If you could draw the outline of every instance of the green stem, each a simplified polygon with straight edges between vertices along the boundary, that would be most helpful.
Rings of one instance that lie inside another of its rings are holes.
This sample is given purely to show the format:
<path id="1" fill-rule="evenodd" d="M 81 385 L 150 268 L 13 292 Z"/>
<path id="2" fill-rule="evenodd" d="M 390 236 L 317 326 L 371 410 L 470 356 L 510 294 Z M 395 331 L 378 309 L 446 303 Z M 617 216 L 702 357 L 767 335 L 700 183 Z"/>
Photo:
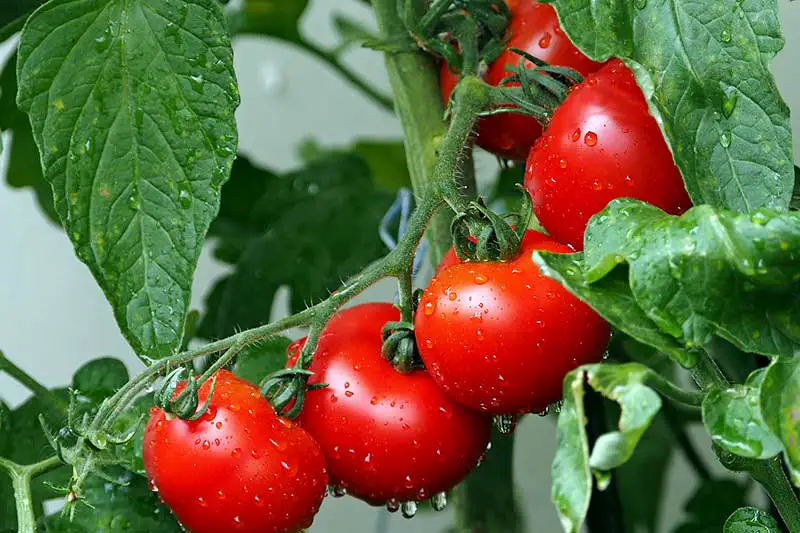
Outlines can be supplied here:
<path id="1" fill-rule="evenodd" d="M 40 401 L 58 417 L 65 417 L 67 414 L 67 404 L 63 401 L 6 357 L 4 353 L 0 350 L 0 371 L 4 372 L 30 390 L 36 397 Z"/>
<path id="2" fill-rule="evenodd" d="M 0 457 L 0 466 L 8 472 L 12 480 L 15 499 L 18 527 L 18 533 L 36 533 L 36 519 L 31 490 L 31 479 L 36 476 L 48 472 L 62 465 L 58 457 L 54 456 L 38 463 L 22 466 Z"/>
<path id="3" fill-rule="evenodd" d="M 358 76 L 342 63 L 336 55 L 328 51 L 321 48 L 317 45 L 304 39 L 299 42 L 300 47 L 312 55 L 323 61 L 333 68 L 335 71 L 386 111 L 393 112 L 393 103 L 390 97 L 385 95 Z"/>
<path id="4" fill-rule="evenodd" d="M 753 478 L 765 488 L 787 527 L 789 533 L 800 533 L 800 502 L 783 469 L 780 456 L 766 461 L 758 461 L 754 467 L 749 471 Z"/>
<path id="5" fill-rule="evenodd" d="M 444 108 L 441 99 L 437 72 L 432 58 L 420 51 L 388 52 L 384 55 L 386 68 L 392 88 L 395 106 L 405 137 L 407 161 L 414 191 L 418 201 L 427 195 L 427 191 L 433 179 L 433 170 L 437 163 L 438 153 L 445 133 Z M 437 263 L 450 246 L 449 226 L 452 214 L 443 209 L 431 223 L 426 237 L 432 262 Z M 373 4 L 381 37 L 386 38 L 408 34 L 398 13 L 396 0 L 374 0 Z"/>
<path id="6" fill-rule="evenodd" d="M 650 387 L 673 401 L 693 407 L 700 407 L 705 396 L 703 392 L 688 391 L 681 388 L 654 371 L 649 371 L 647 375 L 645 382 Z"/>

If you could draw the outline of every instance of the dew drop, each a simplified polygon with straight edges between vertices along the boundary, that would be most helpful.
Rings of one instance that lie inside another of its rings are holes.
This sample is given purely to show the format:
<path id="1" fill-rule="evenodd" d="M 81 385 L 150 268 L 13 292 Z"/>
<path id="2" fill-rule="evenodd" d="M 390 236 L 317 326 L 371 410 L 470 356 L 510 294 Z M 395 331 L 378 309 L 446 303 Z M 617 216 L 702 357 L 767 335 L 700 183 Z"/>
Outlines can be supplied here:
<path id="1" fill-rule="evenodd" d="M 451 301 L 455 301 L 457 298 L 457 293 L 453 292 L 450 292 L 448 295 L 448 299 Z"/>
<path id="2" fill-rule="evenodd" d="M 178 190 L 178 203 L 182 209 L 189 209 L 192 204 L 192 197 L 190 188 L 189 184 L 184 182 L 179 185 Z"/>
<path id="3" fill-rule="evenodd" d="M 444 510 L 447 506 L 447 496 L 446 492 L 441 492 L 434 495 L 431 500 L 431 505 L 434 511 L 440 512 Z"/>
<path id="4" fill-rule="evenodd" d="M 378 401 L 378 398 L 374 396 L 370 399 L 370 404 L 373 405 L 377 405 Z"/>
<path id="5" fill-rule="evenodd" d="M 635 7 L 640 10 L 645 8 L 647 5 L 647 0 L 635 0 L 634 3 Z"/>
<path id="6" fill-rule="evenodd" d="M 281 451 L 285 451 L 287 448 L 287 443 L 284 441 L 280 441 L 270 438 L 269 440 L 270 444 L 278 450 Z"/>
<path id="7" fill-rule="evenodd" d="M 138 197 L 138 193 L 130 196 L 128 202 L 129 208 L 136 211 L 140 209 L 140 202 Z"/>
<path id="8" fill-rule="evenodd" d="M 215 427 L 218 429 L 222 429 L 223 427 L 223 426 L 222 422 L 218 422 L 220 421 L 216 422 Z"/>
<path id="9" fill-rule="evenodd" d="M 258 459 L 260 456 L 259 452 L 257 450 L 253 449 L 250 451 L 250 455 L 255 459 Z M 282 464 L 283 466 L 283 463 Z"/>
<path id="10" fill-rule="evenodd" d="M 199 506 L 204 508 L 208 506 L 208 504 L 203 497 L 198 497 L 197 500 Z"/>
<path id="11" fill-rule="evenodd" d="M 603 187 L 602 183 L 596 178 L 592 181 L 592 189 L 596 191 L 600 191 L 604 188 Z"/>
<path id="12" fill-rule="evenodd" d="M 571 139 L 573 142 L 577 142 L 579 139 L 581 135 L 581 131 L 580 128 L 578 128 L 572 133 L 571 138 Z"/>
<path id="13" fill-rule="evenodd" d="M 738 94 L 735 87 L 729 86 L 724 89 L 724 94 L 722 104 L 722 109 L 723 113 L 726 118 L 730 118 L 735 110 L 738 100 Z"/>
<path id="14" fill-rule="evenodd" d="M 328 493 L 335 498 L 341 498 L 343 497 L 348 493 L 344 487 L 333 485 L 328 487 Z"/>
<path id="15" fill-rule="evenodd" d="M 543 417 L 547 416 L 549 413 L 550 409 L 549 405 L 542 410 L 536 413 L 538 416 Z"/>
<path id="16" fill-rule="evenodd" d="M 568 164 L 566 160 L 564 159 L 560 159 L 559 164 L 560 168 L 565 169 L 567 168 Z"/>
<path id="17" fill-rule="evenodd" d="M 485 338 L 483 333 L 481 329 L 477 329 L 476 332 L 477 339 L 482 342 Z"/>
<path id="18" fill-rule="evenodd" d="M 403 502 L 401 506 L 402 510 L 402 516 L 407 519 L 415 518 L 417 511 L 417 503 L 413 501 L 409 501 L 407 502 Z"/>
<path id="19" fill-rule="evenodd" d="M 150 479 L 148 483 L 150 490 L 154 493 L 158 493 L 159 491 L 158 487 L 154 480 Z"/>
<path id="20" fill-rule="evenodd" d="M 516 418 L 512 415 L 501 415 L 493 417 L 493 421 L 496 427 L 501 434 L 505 435 L 509 435 L 513 433 L 515 429 L 516 425 Z"/>
<path id="21" fill-rule="evenodd" d="M 392 513 L 396 513 L 400 508 L 400 503 L 395 499 L 391 499 L 386 502 L 386 508 L 388 512 Z"/>
<path id="22" fill-rule="evenodd" d="M 256 506 L 259 507 L 263 507 L 265 502 L 264 501 L 259 495 L 255 495 L 253 499 Z"/>
<path id="23" fill-rule="evenodd" d="M 345 391 L 345 396 L 349 398 L 353 396 L 354 394 L 353 392 L 348 390 L 349 391 Z"/>
<path id="24" fill-rule="evenodd" d="M 724 149 L 730 147 L 732 139 L 731 137 L 731 133 L 727 131 L 724 131 L 720 136 L 720 143 Z"/>
<path id="25" fill-rule="evenodd" d="M 427 301 L 423 308 L 423 312 L 425 316 L 429 316 L 433 315 L 436 309 L 436 306 L 434 302 L 430 301 Z"/>
<path id="26" fill-rule="evenodd" d="M 238 458 L 241 454 L 241 450 L 240 448 L 236 448 L 231 452 L 231 456 L 234 458 Z"/>
<path id="27" fill-rule="evenodd" d="M 218 490 L 216 494 L 217 499 L 221 500 L 225 500 L 226 497 L 223 491 L 222 490 Z"/>
<path id="28" fill-rule="evenodd" d="M 240 409 L 240 405 L 235 403 L 231 403 L 228 407 L 232 412 L 238 412 Z"/>
<path id="29" fill-rule="evenodd" d="M 202 448 L 207 451 L 210 447 L 211 446 L 210 441 L 206 440 L 204 440 L 202 444 Z"/>
<path id="30" fill-rule="evenodd" d="M 597 135 L 597 134 L 591 131 L 590 131 L 585 134 L 584 139 L 584 143 L 588 146 L 592 147 L 596 145 L 598 140 Z"/>
<path id="31" fill-rule="evenodd" d="M 488 277 L 484 275 L 480 274 L 476 274 L 474 278 L 475 285 L 476 284 L 481 285 L 487 283 L 488 281 Z"/>
<path id="32" fill-rule="evenodd" d="M 729 43 L 731 41 L 732 37 L 732 33 L 730 27 L 725 27 L 720 34 L 720 40 L 725 43 Z"/>
<path id="33" fill-rule="evenodd" d="M 155 427 L 157 431 L 158 431 L 162 430 L 163 426 L 163 422 L 162 420 L 158 420 Z"/>
<path id="34" fill-rule="evenodd" d="M 549 47 L 551 43 L 552 39 L 552 34 L 548 33 L 550 32 L 545 32 L 538 42 L 539 47 L 543 49 L 545 49 Z"/>
<path id="35" fill-rule="evenodd" d="M 204 84 L 204 78 L 202 74 L 194 75 L 189 77 L 190 83 L 190 87 L 197 92 L 202 93 Z"/>

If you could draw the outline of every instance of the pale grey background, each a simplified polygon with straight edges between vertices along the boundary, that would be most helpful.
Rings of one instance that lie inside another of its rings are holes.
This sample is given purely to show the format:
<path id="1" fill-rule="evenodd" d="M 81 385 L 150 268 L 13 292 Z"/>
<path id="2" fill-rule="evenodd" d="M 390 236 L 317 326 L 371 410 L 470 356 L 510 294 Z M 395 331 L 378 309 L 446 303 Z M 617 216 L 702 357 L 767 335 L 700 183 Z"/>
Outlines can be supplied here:
<path id="1" fill-rule="evenodd" d="M 110 308 L 88 271 L 76 258 L 63 232 L 48 223 L 40 213 L 31 192 L 10 190 L 0 179 L 0 330 L 0 348 L 46 386 L 66 385 L 73 371 L 90 358 L 108 354 L 122 358 L 134 373 L 142 368 L 117 330 Z M 278 169 L 287 169 L 298 163 L 295 147 L 310 133 L 324 145 L 344 145 L 359 137 L 397 138 L 401 132 L 396 118 L 366 101 L 331 70 L 290 45 L 256 38 L 239 38 L 235 44 L 243 104 L 239 111 L 242 150 L 256 161 Z M 550 463 L 554 450 L 554 421 L 533 416 L 526 419 L 517 432 L 517 481 L 531 532 L 546 533 L 561 531 L 549 500 Z M 800 75 L 796 65 L 800 58 L 800 33 L 791 30 L 800 26 L 800 4 L 780 0 L 787 47 L 774 63 L 775 75 L 791 108 L 800 109 Z M 311 530 L 316 533 L 358 533 L 375 531 L 380 512 L 352 499 L 328 500 Z M 314 0 L 302 22 L 303 34 L 325 46 L 335 46 L 336 38 L 329 18 L 332 12 L 345 12 L 371 25 L 370 12 L 356 0 Z M 683 501 L 694 490 L 695 479 L 681 457 L 675 460 L 667 481 L 672 491 L 664 504 L 665 528 L 681 518 Z M 389 532 L 437 533 L 450 523 L 450 513 L 424 515 L 409 523 L 395 514 L 389 521 Z M 379 86 L 389 90 L 379 54 L 356 49 L 347 55 L 348 64 Z M 204 294 L 226 269 L 205 253 L 200 260 L 194 285 L 193 307 L 202 308 Z M 28 391 L 0 374 L 0 397 L 13 404 L 23 401 Z M 364 297 L 389 299 L 392 285 L 381 285 Z M 10 47 L 0 47 L 0 61 L 5 61 Z M 792 120 L 796 132 L 800 126 L 796 115 Z M 795 137 L 795 151 L 800 146 Z"/>

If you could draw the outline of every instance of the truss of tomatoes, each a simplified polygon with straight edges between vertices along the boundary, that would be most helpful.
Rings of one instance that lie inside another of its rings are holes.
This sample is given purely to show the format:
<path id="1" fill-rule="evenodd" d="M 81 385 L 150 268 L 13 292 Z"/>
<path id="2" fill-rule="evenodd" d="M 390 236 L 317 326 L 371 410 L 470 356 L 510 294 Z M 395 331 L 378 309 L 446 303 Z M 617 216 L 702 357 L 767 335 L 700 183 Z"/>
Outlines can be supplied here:
<path id="1" fill-rule="evenodd" d="M 553 8 L 542 3 L 508 0 L 512 14 L 507 47 L 521 49 L 549 63 L 572 67 L 587 77 L 575 86 L 544 129 L 530 117 L 512 113 L 482 118 L 478 126 L 477 144 L 501 157 L 527 161 L 524 184 L 533 199 L 534 212 L 549 235 L 527 230 L 517 256 L 509 262 L 460 262 L 452 249 L 445 257 L 422 295 L 414 321 L 415 338 L 425 369 L 399 374 L 381 354 L 383 325 L 400 319 L 399 310 L 387 303 L 364 304 L 338 312 L 323 330 L 311 366 L 310 385 L 325 384 L 307 391 L 304 407 L 296 422 L 280 417 L 255 387 L 223 369 L 216 374 L 216 386 L 206 412 L 196 421 L 179 420 L 154 407 L 145 431 L 143 446 L 144 465 L 150 482 L 187 530 L 197 533 L 224 531 L 290 533 L 310 526 L 329 485 L 335 495 L 348 493 L 369 503 L 397 510 L 402 503 L 442 497 L 478 465 L 489 444 L 491 416 L 540 412 L 561 398 L 563 377 L 577 366 L 601 360 L 610 336 L 609 326 L 591 309 L 539 271 L 532 258 L 536 250 L 566 253 L 581 248 L 587 220 L 616 197 L 634 197 L 677 214 L 691 206 L 678 169 L 630 69 L 616 59 L 601 66 L 578 51 L 560 28 Z M 520 62 L 517 54 L 508 49 L 489 67 L 485 80 L 496 85 L 506 76 L 506 67 Z M 458 77 L 443 64 L 440 85 L 446 101 Z M 306 340 L 301 338 L 288 348 L 287 366 L 293 366 Z M 200 387 L 199 402 L 208 400 L 210 383 Z"/>

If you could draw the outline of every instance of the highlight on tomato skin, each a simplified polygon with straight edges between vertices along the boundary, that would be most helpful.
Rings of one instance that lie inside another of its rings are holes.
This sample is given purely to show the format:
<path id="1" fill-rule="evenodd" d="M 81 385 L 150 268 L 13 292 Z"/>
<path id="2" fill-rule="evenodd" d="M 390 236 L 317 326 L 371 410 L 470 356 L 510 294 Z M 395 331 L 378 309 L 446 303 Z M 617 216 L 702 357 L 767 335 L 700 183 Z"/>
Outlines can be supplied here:
<path id="1" fill-rule="evenodd" d="M 415 332 L 419 349 L 427 369 L 441 387 L 456 401 L 475 410 L 495 415 L 518 414 L 543 411 L 552 403 L 561 399 L 563 379 L 568 372 L 581 365 L 601 361 L 610 337 L 610 328 L 602 318 L 555 281 L 542 275 L 533 260 L 533 254 L 537 249 L 569 254 L 572 250 L 539 232 L 528 230 L 522 242 L 522 250 L 517 258 L 507 263 L 458 262 L 438 272 L 423 293 L 415 318 Z"/>
<path id="2" fill-rule="evenodd" d="M 554 8 L 550 5 L 531 0 L 507 0 L 512 16 L 507 32 L 509 39 L 505 50 L 489 67 L 484 78 L 486 82 L 496 86 L 509 75 L 507 67 L 519 66 L 520 56 L 510 48 L 523 50 L 549 64 L 573 68 L 585 76 L 601 68 L 602 64 L 591 60 L 576 48 L 561 28 Z M 481 118 L 477 130 L 477 144 L 491 153 L 510 160 L 525 160 L 533 143 L 542 133 L 542 128 L 535 118 L 523 114 L 505 113 Z M 440 70 L 440 85 L 443 101 L 447 102 L 460 76 L 451 71 L 447 64 L 443 63 Z"/>
<path id="3" fill-rule="evenodd" d="M 525 175 L 525 187 L 531 195 L 536 217 L 549 234 L 559 241 L 582 251 L 585 230 L 589 219 L 606 207 L 611 200 L 622 197 L 635 198 L 652 204 L 671 214 L 679 215 L 692 206 L 682 178 L 656 120 L 651 116 L 646 100 L 631 71 L 622 61 L 616 59 L 575 87 L 571 93 L 555 112 L 545 133 L 530 150 Z"/>
<path id="4" fill-rule="evenodd" d="M 319 442 L 327 460 L 331 483 L 336 489 L 373 504 L 387 504 L 391 507 L 403 502 L 424 500 L 451 489 L 475 468 L 486 451 L 490 436 L 491 418 L 452 401 L 424 369 L 401 375 L 382 355 L 381 331 L 385 323 L 400 320 L 399 310 L 390 303 L 368 303 L 345 309 L 335 315 L 323 331 L 310 370 L 314 373 L 309 383 L 326 383 L 328 387 L 308 392 L 298 423 Z M 306 339 L 302 339 L 288 348 L 288 365 L 293 365 Z"/>
<path id="5" fill-rule="evenodd" d="M 325 495 L 328 478 L 324 457 L 319 446 L 307 432 L 291 421 L 279 416 L 255 386 L 237 377 L 227 369 L 216 372 L 217 381 L 212 399 L 205 413 L 196 422 L 168 416 L 160 408 L 153 408 L 144 433 L 143 446 L 144 465 L 151 487 L 169 507 L 187 530 L 193 533 L 218 533 L 224 531 L 291 533 L 310 527 Z M 199 399 L 202 406 L 210 392 L 211 379 L 199 388 Z M 183 384 L 176 389 L 176 394 L 185 388 Z"/>

